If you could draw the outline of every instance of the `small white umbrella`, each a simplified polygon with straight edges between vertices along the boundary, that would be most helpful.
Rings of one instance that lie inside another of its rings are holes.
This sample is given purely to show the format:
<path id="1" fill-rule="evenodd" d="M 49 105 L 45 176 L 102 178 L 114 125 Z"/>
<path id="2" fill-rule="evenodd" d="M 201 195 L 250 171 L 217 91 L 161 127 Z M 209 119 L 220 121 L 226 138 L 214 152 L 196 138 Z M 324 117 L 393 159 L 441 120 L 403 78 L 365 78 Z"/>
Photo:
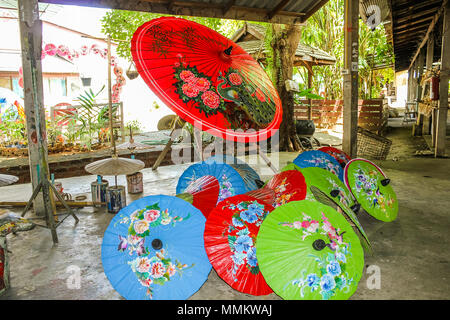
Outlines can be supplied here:
<path id="1" fill-rule="evenodd" d="M 20 179 L 17 177 L 12 175 L 0 174 L 0 187 L 9 185 L 14 183 L 18 181 Z"/>
<path id="2" fill-rule="evenodd" d="M 114 156 L 111 158 L 103 159 L 89 164 L 85 166 L 85 170 L 90 173 L 103 176 L 109 176 L 126 175 L 135 173 L 145 167 L 145 163 L 143 161 L 135 159 L 123 158 Z"/>

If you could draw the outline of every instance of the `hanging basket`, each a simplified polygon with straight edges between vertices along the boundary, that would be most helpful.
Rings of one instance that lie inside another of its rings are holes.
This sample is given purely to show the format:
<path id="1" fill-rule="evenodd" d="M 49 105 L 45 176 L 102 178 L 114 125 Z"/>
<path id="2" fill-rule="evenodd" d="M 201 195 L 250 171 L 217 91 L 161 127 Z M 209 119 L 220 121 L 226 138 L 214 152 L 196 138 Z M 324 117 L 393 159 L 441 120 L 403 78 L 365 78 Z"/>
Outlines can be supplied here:
<path id="1" fill-rule="evenodd" d="M 138 71 L 137 71 L 135 66 L 133 62 L 132 61 L 127 71 L 126 72 L 127 77 L 131 80 L 132 80 L 136 79 L 139 75 Z"/>

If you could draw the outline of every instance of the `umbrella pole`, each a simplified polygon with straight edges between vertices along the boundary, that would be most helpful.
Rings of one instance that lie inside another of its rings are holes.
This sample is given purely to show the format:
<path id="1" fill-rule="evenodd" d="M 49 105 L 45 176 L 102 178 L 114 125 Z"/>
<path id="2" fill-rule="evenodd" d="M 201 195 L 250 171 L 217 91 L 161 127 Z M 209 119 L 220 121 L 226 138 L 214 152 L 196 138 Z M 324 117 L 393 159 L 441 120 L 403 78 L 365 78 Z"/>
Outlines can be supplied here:
<path id="1" fill-rule="evenodd" d="M 267 156 L 261 148 L 259 144 L 258 145 L 258 152 L 259 154 L 270 168 L 271 168 L 274 173 L 277 174 L 278 172 L 278 171 L 274 165 L 271 162 L 268 158 Z"/>
<path id="2" fill-rule="evenodd" d="M 159 166 L 162 161 L 169 150 L 174 141 L 173 140 L 172 135 L 176 129 L 176 125 L 180 118 L 177 116 L 174 121 L 173 127 L 172 131 L 170 135 L 170 138 L 165 147 L 161 152 L 155 162 L 152 168 L 152 170 L 156 170 Z M 183 120 L 183 128 L 185 123 Z"/>

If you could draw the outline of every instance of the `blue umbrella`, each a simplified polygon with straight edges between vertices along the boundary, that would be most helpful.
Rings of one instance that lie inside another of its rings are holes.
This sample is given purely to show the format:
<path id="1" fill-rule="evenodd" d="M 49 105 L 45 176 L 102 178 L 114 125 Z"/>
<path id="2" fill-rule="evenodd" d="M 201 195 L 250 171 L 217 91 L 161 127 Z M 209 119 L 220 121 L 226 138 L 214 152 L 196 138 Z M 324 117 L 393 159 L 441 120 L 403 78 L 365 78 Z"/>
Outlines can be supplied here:
<path id="1" fill-rule="evenodd" d="M 240 174 L 244 181 L 246 186 L 247 192 L 255 190 L 259 188 L 256 181 L 258 180 L 261 181 L 261 179 L 257 172 L 249 165 L 246 162 L 229 155 L 223 154 L 220 154 L 209 157 L 205 162 L 210 163 L 214 162 L 219 163 L 225 163 L 233 167 Z"/>
<path id="2" fill-rule="evenodd" d="M 327 170 L 331 172 L 337 176 L 342 181 L 344 181 L 343 173 L 343 169 L 339 163 L 335 158 L 328 154 L 324 152 L 317 150 L 311 150 L 303 152 L 296 157 L 293 162 L 296 165 L 301 168 L 315 167 L 319 167 Z"/>
<path id="3" fill-rule="evenodd" d="M 185 170 L 179 179 L 176 189 L 176 194 L 180 194 L 184 192 L 187 187 L 194 181 L 202 177 L 207 175 L 215 177 L 219 182 L 220 188 L 219 197 L 217 203 L 227 198 L 236 195 L 246 193 L 246 188 L 244 180 L 234 168 L 227 164 L 223 163 L 210 162 L 210 163 L 203 161 L 192 165 Z"/>
<path id="4" fill-rule="evenodd" d="M 208 259 L 204 246 L 203 236 L 206 219 L 200 211 L 184 200 L 175 197 L 163 195 L 152 195 L 137 200 L 121 210 L 112 220 L 105 232 L 101 252 L 102 262 L 105 274 L 115 290 L 128 300 L 178 300 L 187 299 L 199 289 L 207 279 L 212 267 Z"/>

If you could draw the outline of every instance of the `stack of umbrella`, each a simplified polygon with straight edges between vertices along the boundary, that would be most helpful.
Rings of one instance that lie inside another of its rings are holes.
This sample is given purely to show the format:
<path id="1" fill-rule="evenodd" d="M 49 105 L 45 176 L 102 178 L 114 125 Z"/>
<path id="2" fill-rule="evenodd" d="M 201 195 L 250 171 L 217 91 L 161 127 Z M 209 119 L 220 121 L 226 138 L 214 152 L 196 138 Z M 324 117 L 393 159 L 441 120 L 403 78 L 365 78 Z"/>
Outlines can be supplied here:
<path id="1" fill-rule="evenodd" d="M 301 153 L 295 160 L 263 184 L 255 170 L 243 161 L 227 155 L 217 155 L 188 167 L 179 178 L 175 196 L 151 196 L 139 199 L 120 211 L 106 231 L 102 249 L 105 271 L 112 284 L 124 297 L 134 299 L 184 299 L 196 292 L 207 278 L 212 267 L 225 282 L 239 292 L 254 295 L 266 295 L 273 292 L 285 299 L 348 299 L 356 290 L 364 268 L 364 253 L 373 254 L 372 246 L 357 216 L 361 208 L 370 215 L 383 221 L 394 221 L 398 210 L 397 202 L 389 180 L 379 167 L 368 160 L 346 158 L 341 165 L 335 157 L 323 151 L 315 150 Z"/>
<path id="2" fill-rule="evenodd" d="M 179 178 L 175 196 L 156 195 L 140 198 L 118 212 L 105 232 L 102 248 L 102 261 L 106 275 L 115 289 L 126 299 L 187 299 L 201 287 L 213 267 L 221 278 L 234 289 L 252 295 L 264 295 L 274 292 L 285 299 L 348 299 L 356 290 L 364 268 L 364 250 L 371 254 L 371 245 L 356 215 L 361 208 L 377 219 L 390 222 L 396 218 L 398 206 L 390 181 L 376 165 L 364 159 L 351 159 L 340 150 L 333 148 L 305 151 L 265 183 L 247 163 L 226 155 L 218 155 L 189 166 Z M 172 17 L 163 17 L 147 22 L 138 28 L 132 39 L 131 50 L 138 72 L 154 93 L 182 119 L 218 137 L 241 142 L 255 142 L 267 139 L 278 129 L 282 118 L 281 102 L 275 88 L 259 64 L 239 46 L 214 31 L 194 22 Z"/>

